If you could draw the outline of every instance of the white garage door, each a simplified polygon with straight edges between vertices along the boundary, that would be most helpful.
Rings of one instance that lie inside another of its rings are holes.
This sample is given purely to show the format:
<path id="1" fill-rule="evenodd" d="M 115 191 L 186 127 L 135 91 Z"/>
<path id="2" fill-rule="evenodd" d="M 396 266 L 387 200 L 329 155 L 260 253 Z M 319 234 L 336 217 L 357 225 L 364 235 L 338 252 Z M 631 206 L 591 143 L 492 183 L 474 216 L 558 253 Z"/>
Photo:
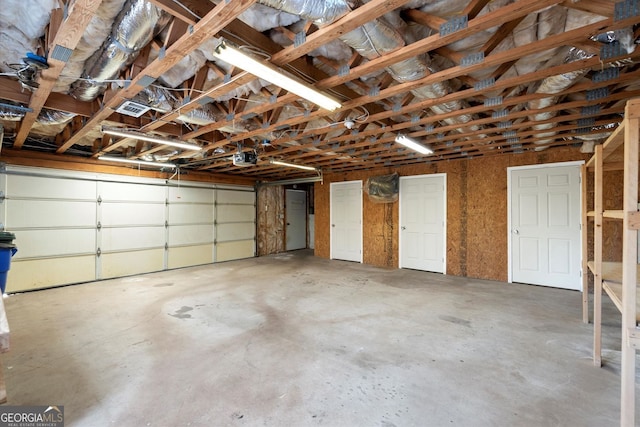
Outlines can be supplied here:
<path id="1" fill-rule="evenodd" d="M 43 288 L 61 284 L 93 280 L 96 276 L 96 181 L 3 174 L 0 177 L 5 199 L 2 204 L 2 222 L 6 229 L 16 234 L 18 251 L 12 260 L 7 282 L 7 291 Z"/>
<path id="2" fill-rule="evenodd" d="M 182 267 L 255 256 L 255 190 L 251 187 L 222 187 L 208 184 L 167 182 L 163 180 L 47 169 L 10 166 L 0 174 L 0 227 L 15 233 L 18 252 L 13 258 L 7 282 L 7 292 L 35 289 Z"/>
<path id="3" fill-rule="evenodd" d="M 255 191 L 221 190 L 216 190 L 215 214 L 216 220 L 216 235 L 215 262 L 251 257 L 255 256 L 256 214 L 256 201 Z"/>
<path id="4" fill-rule="evenodd" d="M 168 268 L 175 268 L 210 263 L 214 262 L 214 190 L 210 188 L 184 187 L 169 187 L 168 210 Z"/>
<path id="5" fill-rule="evenodd" d="M 164 266 L 166 186 L 115 182 L 98 182 L 98 237 L 100 274 L 99 278 L 103 279 L 163 270 Z"/>

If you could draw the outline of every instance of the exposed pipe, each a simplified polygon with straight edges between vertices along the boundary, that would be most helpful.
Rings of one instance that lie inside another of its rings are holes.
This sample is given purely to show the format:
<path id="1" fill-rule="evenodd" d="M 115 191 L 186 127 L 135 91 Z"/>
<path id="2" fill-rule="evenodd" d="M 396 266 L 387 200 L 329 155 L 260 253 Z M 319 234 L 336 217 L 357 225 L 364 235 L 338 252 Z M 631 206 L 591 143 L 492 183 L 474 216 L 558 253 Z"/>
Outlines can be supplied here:
<path id="1" fill-rule="evenodd" d="M 108 85 L 104 81 L 116 78 L 122 69 L 132 63 L 143 47 L 149 43 L 152 39 L 169 21 L 170 15 L 154 5 L 144 0 L 129 0 L 114 22 L 111 33 L 100 50 L 96 51 L 86 62 L 82 80 L 78 80 L 71 86 L 70 93 L 75 98 L 85 101 L 93 101 Z"/>

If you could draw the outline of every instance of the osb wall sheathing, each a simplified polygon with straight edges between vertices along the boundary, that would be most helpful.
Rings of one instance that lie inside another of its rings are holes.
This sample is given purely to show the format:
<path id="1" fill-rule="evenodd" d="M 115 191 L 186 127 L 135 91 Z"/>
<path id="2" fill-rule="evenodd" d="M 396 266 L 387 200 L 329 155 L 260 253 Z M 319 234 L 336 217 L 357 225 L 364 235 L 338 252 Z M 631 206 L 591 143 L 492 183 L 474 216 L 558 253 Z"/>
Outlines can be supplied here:
<path id="1" fill-rule="evenodd" d="M 607 261 L 622 262 L 622 250 L 623 228 L 622 221 L 603 219 L 603 261 Z M 603 190 L 603 210 L 617 210 L 622 209 L 623 203 L 623 185 L 624 177 L 622 171 L 605 171 L 603 174 Z"/>
<path id="2" fill-rule="evenodd" d="M 284 221 L 285 214 L 284 193 L 284 188 L 281 186 L 259 186 L 257 193 L 257 238 L 258 256 L 280 253 L 285 250 Z"/>
<path id="3" fill-rule="evenodd" d="M 376 176 L 396 172 L 403 176 L 440 173 L 447 173 L 447 274 L 477 278 L 506 281 L 508 277 L 507 196 L 507 167 L 581 160 L 587 160 L 591 155 L 579 153 L 577 149 L 567 148 L 513 155 L 506 155 L 421 165 L 354 173 L 326 174 L 323 183 L 315 183 L 316 221 L 315 255 L 330 258 L 330 182 L 362 180 L 363 184 L 369 176 Z M 383 267 L 398 268 L 398 202 L 391 204 L 371 203 L 365 193 L 363 199 L 363 219 L 364 263 Z"/>

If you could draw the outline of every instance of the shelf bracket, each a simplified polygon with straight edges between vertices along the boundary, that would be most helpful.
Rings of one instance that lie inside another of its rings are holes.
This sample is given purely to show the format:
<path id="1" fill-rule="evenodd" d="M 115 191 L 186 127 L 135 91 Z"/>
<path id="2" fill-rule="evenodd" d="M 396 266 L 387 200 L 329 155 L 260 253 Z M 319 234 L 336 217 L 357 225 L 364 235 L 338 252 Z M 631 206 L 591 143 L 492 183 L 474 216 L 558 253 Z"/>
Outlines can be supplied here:
<path id="1" fill-rule="evenodd" d="M 628 225 L 629 229 L 636 230 L 640 230 L 640 212 L 636 211 L 630 211 L 632 212 L 628 212 Z"/>
<path id="2" fill-rule="evenodd" d="M 629 328 L 627 331 L 627 345 L 637 350 L 640 349 L 640 328 L 635 327 L 637 328 Z"/>

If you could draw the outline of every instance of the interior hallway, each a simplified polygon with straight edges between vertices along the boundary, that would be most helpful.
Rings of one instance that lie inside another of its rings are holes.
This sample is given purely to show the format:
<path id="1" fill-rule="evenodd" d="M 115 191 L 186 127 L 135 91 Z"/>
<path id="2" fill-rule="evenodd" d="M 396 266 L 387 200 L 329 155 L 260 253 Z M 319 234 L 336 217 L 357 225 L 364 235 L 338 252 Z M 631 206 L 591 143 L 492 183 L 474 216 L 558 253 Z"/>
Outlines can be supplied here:
<path id="1" fill-rule="evenodd" d="M 360 264 L 316 258 L 309 250 L 9 296 L 5 301 L 11 332 L 11 351 L 2 356 L 10 405 L 65 405 L 66 426 L 447 426 L 613 426 L 619 424 L 619 313 L 605 297 L 603 341 L 605 368 L 595 368 L 591 361 L 592 327 L 582 323 L 579 292 L 453 277 L 408 270 L 387 270 Z"/>

